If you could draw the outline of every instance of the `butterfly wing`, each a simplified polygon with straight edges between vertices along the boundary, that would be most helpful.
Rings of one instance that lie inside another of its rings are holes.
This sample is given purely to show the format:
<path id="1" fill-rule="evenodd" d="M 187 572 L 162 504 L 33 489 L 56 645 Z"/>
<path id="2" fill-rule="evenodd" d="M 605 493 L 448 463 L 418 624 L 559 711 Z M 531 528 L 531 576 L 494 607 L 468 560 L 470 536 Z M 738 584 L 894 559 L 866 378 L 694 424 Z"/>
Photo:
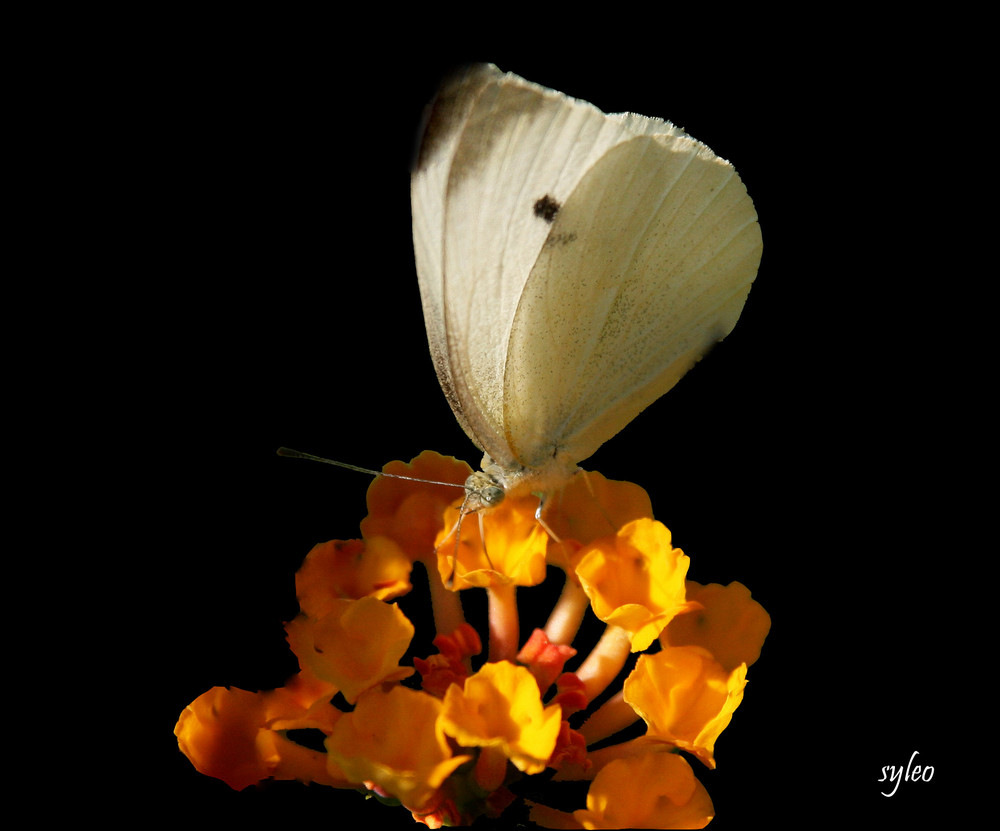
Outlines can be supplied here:
<path id="1" fill-rule="evenodd" d="M 606 115 L 593 106 L 481 64 L 445 85 L 430 109 L 411 183 L 414 247 L 428 337 L 438 377 L 459 422 L 473 441 L 503 469 L 568 469 L 588 456 L 670 387 L 736 323 L 759 263 L 762 242 L 753 205 L 731 165 L 666 121 L 632 114 Z"/>
<path id="2" fill-rule="evenodd" d="M 686 371 L 736 325 L 761 257 L 761 236 L 754 207 L 733 167 L 689 136 L 645 134 L 609 149 L 585 174 L 555 216 L 548 237 L 524 287 L 510 333 L 503 393 L 505 437 L 515 456 L 528 467 L 540 467 L 557 455 L 581 462 L 677 382 Z"/>
<path id="3" fill-rule="evenodd" d="M 504 413 L 505 380 L 511 329 L 527 281 L 551 232 L 549 208 L 567 199 L 590 168 L 613 146 L 634 137 L 637 125 L 656 124 L 681 136 L 680 131 L 656 120 L 610 119 L 592 106 L 482 64 L 445 85 L 429 111 L 411 184 L 414 245 L 419 283 L 432 358 L 443 389 L 459 421 L 472 440 L 503 468 L 519 466 Z"/>

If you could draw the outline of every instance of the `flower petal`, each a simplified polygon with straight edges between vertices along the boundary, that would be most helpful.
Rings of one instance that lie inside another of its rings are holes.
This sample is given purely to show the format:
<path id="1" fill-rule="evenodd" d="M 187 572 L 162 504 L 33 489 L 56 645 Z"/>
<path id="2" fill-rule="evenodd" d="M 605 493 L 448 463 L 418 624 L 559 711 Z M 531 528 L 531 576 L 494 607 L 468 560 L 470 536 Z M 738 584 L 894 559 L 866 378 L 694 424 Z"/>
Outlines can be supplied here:
<path id="1" fill-rule="evenodd" d="M 711 799 L 685 760 L 679 755 L 661 750 L 651 750 L 642 754 L 612 761 L 597 774 L 588 792 L 587 809 L 574 812 L 574 816 L 586 829 L 633 828 L 683 829 L 705 827 L 715 814 Z"/>
<path id="2" fill-rule="evenodd" d="M 174 730 L 180 748 L 199 772 L 223 780 L 232 788 L 240 790 L 268 778 L 309 782 L 341 787 L 348 783 L 337 769 L 328 766 L 326 755 L 297 744 L 284 736 L 283 730 L 306 726 L 329 731 L 340 714 L 329 703 L 330 692 L 313 703 L 308 711 L 299 701 L 300 688 L 294 681 L 291 688 L 256 693 L 234 688 L 215 687 L 198 697 L 182 713 Z"/>
<path id="3" fill-rule="evenodd" d="M 271 769 L 256 743 L 263 719 L 264 702 L 258 694 L 244 690 L 214 687 L 190 703 L 181 714 L 174 731 L 181 750 L 199 772 L 222 780 L 235 790 L 241 790 L 270 776 Z"/>
<path id="4" fill-rule="evenodd" d="M 358 698 L 356 709 L 340 718 L 326 744 L 328 754 L 350 780 L 359 783 L 371 782 L 384 792 L 398 799 L 409 809 L 418 810 L 429 805 L 443 782 L 455 769 L 470 759 L 469 755 L 454 755 L 440 725 L 441 702 L 429 694 L 397 685 L 386 691 L 378 687 L 370 689 Z"/>
<path id="5" fill-rule="evenodd" d="M 385 477 L 377 477 L 368 488 L 367 501 L 369 513 L 361 522 L 361 533 L 366 538 L 387 537 L 393 540 L 411 560 L 424 559 L 433 555 L 435 538 L 443 525 L 442 513 L 461 494 L 465 481 L 473 471 L 467 463 L 431 451 L 423 451 L 408 464 L 394 460 L 383 467 L 384 472 L 439 482 L 453 482 L 457 487 Z"/>
<path id="6" fill-rule="evenodd" d="M 302 611 L 314 618 L 319 618 L 326 614 L 334 600 L 372 596 L 382 600 L 388 600 L 409 592 L 412 588 L 409 578 L 413 563 L 392 540 L 384 537 L 377 537 L 365 540 L 333 540 L 316 545 L 306 557 L 296 575 L 296 594 Z"/>
<path id="7" fill-rule="evenodd" d="M 632 652 L 646 649 L 675 615 L 692 607 L 685 600 L 685 577 L 690 561 L 681 550 L 672 547 L 670 532 L 663 524 L 650 519 L 640 519 L 625 525 L 615 537 L 598 539 L 586 548 L 577 566 L 576 572 L 597 616 L 607 623 L 619 626 L 630 634 Z"/>
<path id="8" fill-rule="evenodd" d="M 648 724 L 647 736 L 664 741 L 693 753 L 708 767 L 715 768 L 714 744 L 741 702 L 746 681 L 746 667 L 742 664 L 729 673 L 706 651 L 696 646 L 668 647 L 653 655 L 641 655 L 623 686 L 624 699 Z"/>
<path id="9" fill-rule="evenodd" d="M 444 731 L 464 747 L 500 747 L 519 770 L 528 773 L 538 773 L 544 770 L 555 748 L 562 721 L 562 711 L 558 704 L 543 708 L 537 682 L 528 670 L 506 661 L 485 664 L 478 672 L 466 679 L 462 689 L 453 684 L 445 695 L 441 719 Z"/>
<path id="10" fill-rule="evenodd" d="M 486 588 L 498 583 L 531 586 L 542 582 L 546 576 L 546 554 L 548 535 L 535 516 L 538 503 L 537 497 L 529 495 L 521 498 L 509 498 L 487 512 L 465 515 L 458 529 L 458 502 L 447 511 L 444 525 L 436 540 L 438 567 L 442 580 L 447 584 L 454 568 L 453 588 L 457 590 L 475 587 Z M 456 545 L 456 537 L 460 529 L 461 537 Z"/>
<path id="11" fill-rule="evenodd" d="M 329 612 L 317 620 L 302 614 L 286 625 L 288 640 L 301 665 L 318 678 L 333 683 L 349 702 L 353 702 L 361 692 L 378 683 L 399 680 L 413 674 L 413 668 L 398 667 L 398 661 L 406 651 L 414 634 L 414 627 L 398 607 L 370 596 L 354 600 L 341 599 L 331 602 Z"/>
<path id="12" fill-rule="evenodd" d="M 730 671 L 742 663 L 749 667 L 758 659 L 771 622 L 768 614 L 758 602 L 752 599 L 749 589 L 737 581 L 725 586 L 718 584 L 701 585 L 687 580 L 687 599 L 701 605 L 674 618 L 662 632 L 660 639 L 663 646 L 695 645 L 707 649 L 726 670 Z"/>
<path id="13" fill-rule="evenodd" d="M 547 497 L 544 519 L 555 536 L 549 547 L 549 561 L 572 574 L 576 564 L 575 551 L 601 537 L 614 536 L 622 526 L 636 519 L 654 517 L 649 497 L 645 490 L 633 483 L 608 479 L 598 472 L 580 471 L 565 487 L 555 490 Z"/>
<path id="14" fill-rule="evenodd" d="M 576 655 L 576 650 L 570 646 L 551 643 L 543 630 L 536 628 L 516 656 L 517 662 L 528 667 L 538 684 L 543 695 L 562 673 L 565 662 Z"/>

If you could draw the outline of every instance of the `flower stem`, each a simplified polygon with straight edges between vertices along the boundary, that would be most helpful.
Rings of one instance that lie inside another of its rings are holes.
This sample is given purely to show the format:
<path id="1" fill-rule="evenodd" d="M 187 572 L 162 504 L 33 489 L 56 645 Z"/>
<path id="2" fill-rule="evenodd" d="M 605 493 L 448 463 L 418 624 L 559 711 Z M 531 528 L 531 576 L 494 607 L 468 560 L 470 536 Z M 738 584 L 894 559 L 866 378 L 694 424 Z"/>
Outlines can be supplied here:
<path id="1" fill-rule="evenodd" d="M 489 660 L 493 662 L 503 660 L 513 660 L 518 651 L 519 633 L 519 622 L 516 598 L 516 584 L 498 582 L 487 588 L 489 607 Z"/>
<path id="2" fill-rule="evenodd" d="M 507 766 L 507 758 L 499 747 L 493 746 L 486 746 L 481 749 L 474 770 L 474 774 L 476 782 L 482 790 L 484 794 L 488 794 L 498 789 L 502 784 L 506 774 Z"/>
<path id="3" fill-rule="evenodd" d="M 465 620 L 459 593 L 446 588 L 437 568 L 429 563 L 425 562 L 430 590 L 434 622 L 436 633 L 440 635 L 448 635 L 455 631 Z"/>
<path id="4" fill-rule="evenodd" d="M 615 625 L 608 625 L 603 635 L 594 648 L 575 673 L 584 686 L 587 698 L 590 702 L 611 683 L 623 667 L 631 649 L 631 640 L 627 631 Z"/>
<path id="5" fill-rule="evenodd" d="M 544 628 L 545 633 L 551 643 L 569 645 L 576 635 L 589 604 L 589 599 L 581 585 L 567 575 L 564 586 Z"/>
<path id="6" fill-rule="evenodd" d="M 637 721 L 640 717 L 631 706 L 624 701 L 623 692 L 619 691 L 598 708 L 582 725 L 579 730 L 589 746 L 616 733 Z"/>
<path id="7" fill-rule="evenodd" d="M 603 767 L 616 759 L 627 758 L 651 750 L 663 752 L 667 752 L 673 747 L 669 743 L 663 742 L 650 741 L 645 735 L 619 744 L 613 744 L 594 751 L 588 752 L 587 757 L 591 764 L 589 768 L 585 771 L 574 770 L 568 767 L 556 772 L 553 781 L 567 781 L 577 779 L 593 780 Z"/>

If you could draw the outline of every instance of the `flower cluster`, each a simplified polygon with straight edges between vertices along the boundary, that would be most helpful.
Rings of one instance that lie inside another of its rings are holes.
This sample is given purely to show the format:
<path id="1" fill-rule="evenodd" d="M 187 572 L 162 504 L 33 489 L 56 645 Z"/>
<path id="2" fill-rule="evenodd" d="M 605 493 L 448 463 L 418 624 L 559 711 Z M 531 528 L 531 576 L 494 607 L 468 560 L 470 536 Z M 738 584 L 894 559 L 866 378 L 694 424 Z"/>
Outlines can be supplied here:
<path id="1" fill-rule="evenodd" d="M 713 769 L 715 743 L 742 701 L 747 669 L 758 657 L 770 624 L 769 616 L 740 583 L 700 585 L 687 580 L 688 557 L 673 546 L 669 530 L 654 519 L 647 494 L 635 485 L 583 472 L 547 501 L 543 521 L 536 519 L 537 498 L 509 498 L 492 510 L 458 520 L 460 500 L 440 485 L 383 477 L 372 482 L 360 539 L 317 544 L 295 577 L 300 614 L 286 625 L 287 638 L 301 669 L 283 688 L 258 693 L 216 686 L 187 706 L 174 729 L 181 749 L 197 769 L 240 790 L 270 777 L 362 790 L 410 811 L 414 819 L 431 827 L 469 824 L 480 815 L 498 817 L 515 799 L 524 777 L 589 781 L 586 804 L 568 812 L 532 800 L 529 815 L 540 826 L 556 828 L 702 828 L 714 817 L 712 802 L 687 761 L 688 756 Z M 394 601 L 412 590 L 411 571 L 417 561 L 427 569 L 436 633 L 434 654 L 406 660 L 416 628 Z M 537 585 L 557 569 L 565 573 L 561 592 L 545 626 L 520 639 L 516 588 Z M 409 464 L 394 461 L 384 472 L 461 485 L 471 470 L 455 460 L 425 451 Z M 459 591 L 482 588 L 488 597 L 489 627 L 487 642 L 465 620 Z M 571 673 L 564 666 L 578 655 L 573 643 L 589 610 L 604 624 L 603 633 Z M 299 730 L 320 731 L 324 750 L 309 748 L 293 740 Z M 620 690 L 609 689 L 634 653 L 639 653 Z"/>

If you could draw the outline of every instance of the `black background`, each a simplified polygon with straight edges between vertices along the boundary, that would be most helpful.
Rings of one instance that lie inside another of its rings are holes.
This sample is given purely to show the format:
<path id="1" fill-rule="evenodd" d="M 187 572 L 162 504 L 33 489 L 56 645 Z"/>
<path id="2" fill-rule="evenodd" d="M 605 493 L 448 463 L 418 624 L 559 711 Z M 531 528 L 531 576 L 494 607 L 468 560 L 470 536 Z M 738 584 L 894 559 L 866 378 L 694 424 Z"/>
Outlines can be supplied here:
<path id="1" fill-rule="evenodd" d="M 404 811 L 366 803 L 356 794 L 282 782 L 238 793 L 197 773 L 177 750 L 171 730 L 182 707 L 212 685 L 273 688 L 295 669 L 281 626 L 296 613 L 293 574 L 313 543 L 358 535 L 367 477 L 274 455 L 281 444 L 371 468 L 431 448 L 478 465 L 478 454 L 450 414 L 427 353 L 410 240 L 408 168 L 422 109 L 444 73 L 463 61 L 485 60 L 613 112 L 627 110 L 668 118 L 734 162 L 757 206 L 765 245 L 760 272 L 736 331 L 683 381 L 583 465 L 643 485 L 700 582 L 744 582 L 772 616 L 772 629 L 738 712 L 716 746 L 717 771 L 699 771 L 717 808 L 716 829 L 758 822 L 791 829 L 823 820 L 928 823 L 969 805 L 966 708 L 958 706 L 972 671 L 961 653 L 980 633 L 961 611 L 962 528 L 972 508 L 961 466 L 978 445 L 964 372 L 968 341 L 958 310 L 974 295 L 954 189 L 969 175 L 952 137 L 969 117 L 956 72 L 943 76 L 932 46 L 947 33 L 824 21 L 719 20 L 706 13 L 654 27 L 636 19 L 582 33 L 524 24 L 503 41 L 487 38 L 492 23 L 393 21 L 407 42 L 385 38 L 379 20 L 247 18 L 145 21 L 81 51 L 58 83 L 59 119 L 75 151 L 59 157 L 78 258 L 100 276 L 76 283 L 68 298 L 95 308 L 86 357 L 69 345 L 61 360 L 91 403 L 83 408 L 99 425 L 93 466 L 115 471 L 114 489 L 92 492 L 120 547 L 108 558 L 99 652 L 111 665 L 88 676 L 90 692 L 127 691 L 107 763 L 91 760 L 84 813 L 111 811 L 136 820 L 169 814 L 255 828 L 278 821 L 337 822 L 360 806 L 363 821 L 411 826 Z M 905 765 L 914 751 L 936 771 L 930 783 L 902 783 L 892 799 L 880 795 L 882 765 Z M 128 787 L 144 794 L 142 810 L 119 800 Z"/>

